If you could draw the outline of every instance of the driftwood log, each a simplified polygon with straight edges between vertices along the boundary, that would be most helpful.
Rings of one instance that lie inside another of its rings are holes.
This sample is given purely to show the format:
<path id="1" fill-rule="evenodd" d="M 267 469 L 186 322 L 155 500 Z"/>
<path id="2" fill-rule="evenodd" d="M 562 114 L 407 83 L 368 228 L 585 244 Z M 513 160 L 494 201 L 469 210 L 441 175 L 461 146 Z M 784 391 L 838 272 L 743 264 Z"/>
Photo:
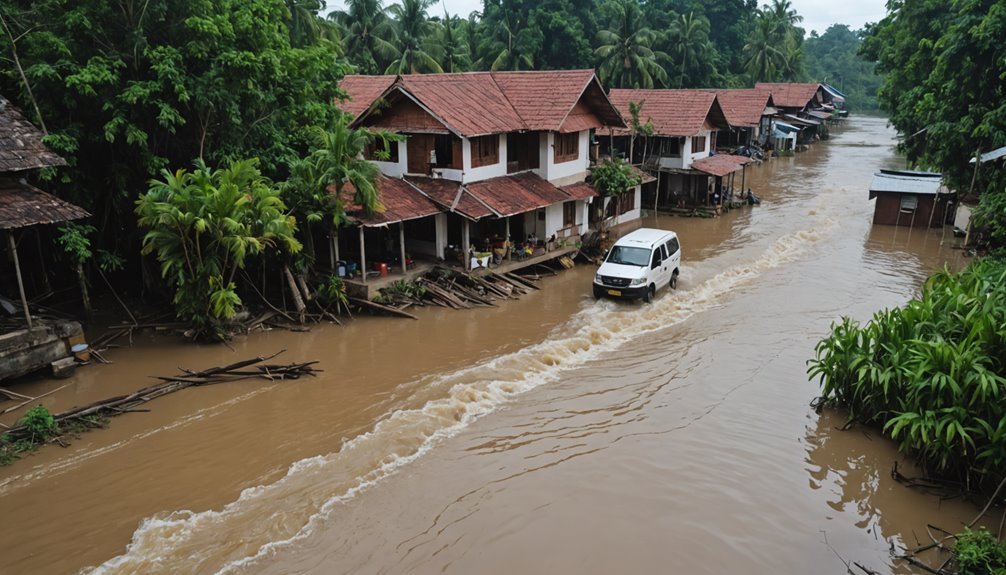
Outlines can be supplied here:
<path id="1" fill-rule="evenodd" d="M 76 421 L 88 425 L 93 425 L 86 417 L 107 417 L 138 410 L 138 406 L 151 400 L 190 387 L 195 387 L 255 378 L 276 381 L 295 379 L 305 376 L 313 376 L 321 370 L 313 368 L 317 361 L 279 365 L 263 363 L 279 355 L 282 351 L 267 357 L 261 357 L 245 360 L 221 367 L 216 367 L 196 372 L 181 368 L 181 374 L 173 376 L 157 376 L 159 383 L 141 389 L 133 393 L 105 399 L 83 406 L 75 407 L 69 410 L 53 415 L 57 423 Z M 7 433 L 14 439 L 26 437 L 31 433 L 23 426 L 11 428 Z"/>

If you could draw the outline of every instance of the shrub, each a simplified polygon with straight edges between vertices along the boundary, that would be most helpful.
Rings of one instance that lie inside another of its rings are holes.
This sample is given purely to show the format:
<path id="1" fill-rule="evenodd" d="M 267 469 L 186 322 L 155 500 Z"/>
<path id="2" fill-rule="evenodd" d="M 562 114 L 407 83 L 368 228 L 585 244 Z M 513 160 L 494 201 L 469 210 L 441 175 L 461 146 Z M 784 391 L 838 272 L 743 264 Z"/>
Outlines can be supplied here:
<path id="1" fill-rule="evenodd" d="M 832 333 L 816 346 L 816 358 L 809 361 L 808 375 L 819 380 L 825 402 L 848 410 L 850 420 L 879 425 L 897 441 L 901 450 L 915 454 L 927 470 L 940 474 L 952 474 L 976 487 L 1000 480 L 1006 465 L 1006 264 L 988 259 L 977 261 L 959 275 L 941 271 L 927 280 L 919 297 L 900 308 L 879 312 L 864 326 L 848 318 L 832 326 Z"/>

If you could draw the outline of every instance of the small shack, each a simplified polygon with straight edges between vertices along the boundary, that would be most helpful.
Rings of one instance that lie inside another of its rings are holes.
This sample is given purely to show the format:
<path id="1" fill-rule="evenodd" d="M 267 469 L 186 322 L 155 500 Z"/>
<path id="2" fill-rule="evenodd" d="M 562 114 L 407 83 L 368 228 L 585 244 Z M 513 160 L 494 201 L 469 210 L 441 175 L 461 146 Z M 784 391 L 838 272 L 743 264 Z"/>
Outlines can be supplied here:
<path id="1" fill-rule="evenodd" d="M 17 108 L 0 95 L 0 235 L 5 241 L 6 257 L 0 257 L 0 380 L 17 377 L 51 365 L 55 374 L 67 374 L 75 363 L 69 356 L 72 343 L 84 340 L 79 322 L 53 319 L 37 320 L 32 316 L 26 291 L 18 251 L 19 237 L 23 238 L 24 231 L 35 226 L 66 222 L 90 216 L 85 210 L 36 188 L 27 182 L 26 175 L 31 170 L 65 165 L 65 161 L 43 143 L 43 134 L 30 123 Z M 5 297 L 7 288 L 12 288 L 15 282 L 20 304 L 20 315 L 12 302 Z M 36 256 L 44 260 L 47 256 L 43 253 Z M 8 281 L 12 276 L 16 282 Z"/>
<path id="2" fill-rule="evenodd" d="M 874 176 L 869 189 L 869 199 L 876 199 L 873 224 L 911 227 L 937 227 L 943 225 L 950 197 L 942 185 L 942 175 L 938 173 L 906 170 L 882 170 Z"/>

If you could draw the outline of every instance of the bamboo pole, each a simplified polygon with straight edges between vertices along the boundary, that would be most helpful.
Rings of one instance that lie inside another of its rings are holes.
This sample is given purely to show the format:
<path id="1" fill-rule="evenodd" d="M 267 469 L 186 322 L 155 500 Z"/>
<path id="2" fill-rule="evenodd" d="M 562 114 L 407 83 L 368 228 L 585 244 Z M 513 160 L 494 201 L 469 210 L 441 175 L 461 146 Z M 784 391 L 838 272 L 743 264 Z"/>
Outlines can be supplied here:
<path id="1" fill-rule="evenodd" d="M 29 329 L 33 329 L 32 321 L 24 288 L 23 280 L 18 257 L 16 244 L 13 236 L 13 232 L 8 229 L 8 239 L 15 267 L 16 276 L 20 295 L 27 324 Z"/>
<path id="2" fill-rule="evenodd" d="M 365 245 L 364 228 L 362 225 L 359 228 L 360 254 L 361 263 L 360 268 L 361 275 L 363 283 L 366 283 L 367 279 L 366 266 Z"/>
<path id="3" fill-rule="evenodd" d="M 407 271 L 406 256 L 405 239 L 404 220 L 400 224 L 399 233 L 400 247 L 401 265 L 403 277 Z"/>

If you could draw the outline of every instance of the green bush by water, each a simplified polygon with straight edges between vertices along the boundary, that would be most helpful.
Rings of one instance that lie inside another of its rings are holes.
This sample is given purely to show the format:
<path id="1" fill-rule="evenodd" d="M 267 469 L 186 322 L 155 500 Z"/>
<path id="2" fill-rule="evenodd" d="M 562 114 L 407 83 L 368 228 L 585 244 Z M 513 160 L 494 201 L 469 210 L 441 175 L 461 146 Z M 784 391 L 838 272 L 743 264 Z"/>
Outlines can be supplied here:
<path id="1" fill-rule="evenodd" d="M 809 361 L 808 375 L 819 380 L 826 403 L 848 410 L 850 420 L 879 426 L 897 442 L 902 451 L 916 455 L 929 473 L 955 477 L 973 489 L 996 485 L 1006 471 L 1006 267 L 1002 261 L 978 260 L 961 273 L 940 272 L 927 280 L 920 296 L 903 307 L 879 312 L 864 326 L 848 318 L 832 326 L 832 333 L 816 346 L 816 358 Z"/>

